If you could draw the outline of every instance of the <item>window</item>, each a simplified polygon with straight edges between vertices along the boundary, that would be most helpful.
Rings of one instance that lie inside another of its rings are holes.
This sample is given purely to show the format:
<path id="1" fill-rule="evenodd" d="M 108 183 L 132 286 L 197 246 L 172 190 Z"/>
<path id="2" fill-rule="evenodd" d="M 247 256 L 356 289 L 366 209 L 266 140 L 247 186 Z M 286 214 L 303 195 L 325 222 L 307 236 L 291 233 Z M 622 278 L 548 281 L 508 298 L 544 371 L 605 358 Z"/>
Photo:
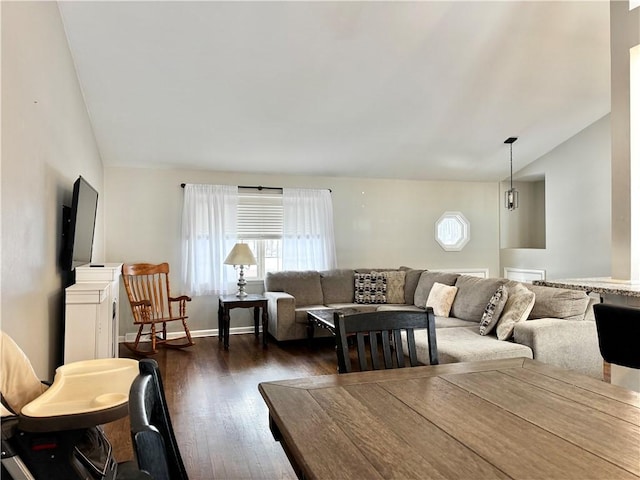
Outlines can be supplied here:
<path id="1" fill-rule="evenodd" d="M 436 223 L 436 240 L 445 251 L 458 251 L 462 250 L 469 240 L 469 234 L 470 224 L 464 215 L 460 212 L 445 212 Z"/>
<path id="2" fill-rule="evenodd" d="M 264 278 L 266 273 L 283 269 L 296 270 L 325 269 L 336 268 L 336 261 L 331 198 L 329 190 L 281 189 L 241 187 L 222 185 L 204 185 L 186 184 L 182 220 L 182 277 L 191 295 L 227 294 L 235 276 L 232 267 L 224 265 L 224 260 L 237 241 L 247 243 L 256 257 L 257 266 L 250 266 L 246 271 L 245 278 L 255 280 Z M 283 228 L 286 220 L 288 225 L 286 235 Z"/>
<path id="3" fill-rule="evenodd" d="M 239 241 L 247 243 L 256 257 L 257 265 L 251 266 L 245 270 L 245 279 L 263 279 L 267 272 L 278 271 L 282 269 L 282 246 L 283 218 L 282 195 L 278 193 L 255 191 L 248 189 L 244 189 L 239 192 L 237 235 Z"/>

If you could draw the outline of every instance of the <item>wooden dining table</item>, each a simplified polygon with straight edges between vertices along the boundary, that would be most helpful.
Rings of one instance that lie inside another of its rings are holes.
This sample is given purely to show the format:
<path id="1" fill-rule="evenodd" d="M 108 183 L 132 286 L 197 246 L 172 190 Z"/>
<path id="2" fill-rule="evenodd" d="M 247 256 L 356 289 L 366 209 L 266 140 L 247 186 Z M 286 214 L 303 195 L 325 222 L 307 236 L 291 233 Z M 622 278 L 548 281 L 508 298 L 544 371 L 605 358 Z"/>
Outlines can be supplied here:
<path id="1" fill-rule="evenodd" d="M 259 389 L 268 407 L 271 430 L 284 449 L 298 477 L 308 479 L 580 479 L 640 479 L 640 394 L 572 371 L 557 368 L 529 359 L 508 359 L 329 375 L 261 383 Z"/>

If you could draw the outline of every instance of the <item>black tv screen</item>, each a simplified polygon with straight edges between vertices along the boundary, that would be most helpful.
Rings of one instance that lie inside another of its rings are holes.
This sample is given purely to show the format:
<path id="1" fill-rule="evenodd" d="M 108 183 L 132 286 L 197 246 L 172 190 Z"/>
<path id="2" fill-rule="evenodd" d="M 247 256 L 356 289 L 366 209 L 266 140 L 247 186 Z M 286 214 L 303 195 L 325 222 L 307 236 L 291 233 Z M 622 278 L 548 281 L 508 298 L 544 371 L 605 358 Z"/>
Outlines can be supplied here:
<path id="1" fill-rule="evenodd" d="M 65 218 L 64 238 L 63 269 L 72 270 L 77 266 L 86 264 L 91 262 L 96 217 L 98 198 L 98 193 L 81 175 L 74 183 L 71 208 L 67 210 L 68 218 Z"/>

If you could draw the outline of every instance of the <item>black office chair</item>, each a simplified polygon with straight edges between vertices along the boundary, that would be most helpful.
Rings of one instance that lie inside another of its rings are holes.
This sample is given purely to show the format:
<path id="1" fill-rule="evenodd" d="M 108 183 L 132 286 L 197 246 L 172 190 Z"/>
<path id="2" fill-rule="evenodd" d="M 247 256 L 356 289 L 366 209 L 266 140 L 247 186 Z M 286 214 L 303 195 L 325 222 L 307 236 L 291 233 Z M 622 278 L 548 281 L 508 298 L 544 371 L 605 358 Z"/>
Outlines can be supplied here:
<path id="1" fill-rule="evenodd" d="M 369 352 L 373 370 L 384 368 L 400 368 L 405 367 L 405 359 L 403 351 L 402 331 L 406 332 L 406 340 L 410 366 L 420 365 L 417 359 L 414 329 L 426 329 L 428 336 L 429 357 L 431 366 L 438 364 L 438 359 L 434 313 L 430 307 L 425 312 L 403 311 L 380 311 L 345 315 L 341 313 L 335 313 L 334 318 L 336 333 L 338 365 L 338 373 L 347 373 L 352 371 L 349 351 L 348 336 L 355 336 L 356 347 L 360 371 L 368 370 L 367 351 L 365 344 L 365 336 L 369 339 Z M 378 335 L 381 339 L 384 364 L 380 363 L 379 352 Z"/>
<path id="2" fill-rule="evenodd" d="M 140 373 L 135 379 L 130 389 L 129 408 L 133 449 L 140 469 L 149 473 L 154 480 L 188 480 L 188 478 L 175 437 L 168 410 L 161 377 L 156 360 L 151 359 L 144 359 L 139 362 Z"/>
<path id="3" fill-rule="evenodd" d="M 637 308 L 602 303 L 593 305 L 597 329 L 600 352 L 606 362 L 630 368 L 640 369 L 640 308 Z"/>

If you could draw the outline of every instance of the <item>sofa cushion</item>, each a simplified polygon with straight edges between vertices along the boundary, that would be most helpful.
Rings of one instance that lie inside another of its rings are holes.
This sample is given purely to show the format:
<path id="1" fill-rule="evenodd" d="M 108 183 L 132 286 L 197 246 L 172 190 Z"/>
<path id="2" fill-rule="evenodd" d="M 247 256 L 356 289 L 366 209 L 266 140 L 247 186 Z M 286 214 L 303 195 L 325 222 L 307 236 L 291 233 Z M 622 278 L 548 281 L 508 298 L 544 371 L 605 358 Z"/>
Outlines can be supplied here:
<path id="1" fill-rule="evenodd" d="M 320 272 L 321 285 L 325 304 L 336 303 L 350 303 L 354 302 L 354 271 L 350 269 L 334 269 Z"/>
<path id="2" fill-rule="evenodd" d="M 529 316 L 530 319 L 547 318 L 558 318 L 570 320 L 583 320 L 588 306 L 590 302 L 589 296 L 583 291 L 542 286 L 527 284 L 526 288 L 535 293 L 536 301 Z"/>
<path id="3" fill-rule="evenodd" d="M 478 331 L 477 324 L 473 326 L 445 328 L 437 329 L 437 341 L 438 355 L 440 364 L 472 361 L 491 360 L 522 357 L 533 358 L 533 351 L 527 346 L 512 342 L 502 342 L 492 335 L 481 336 Z M 424 364 L 429 364 L 428 345 L 428 338 L 426 330 L 416 330 L 415 335 L 416 351 L 418 361 Z M 403 343 L 403 351 L 407 354 L 406 334 L 402 331 Z"/>
<path id="4" fill-rule="evenodd" d="M 505 285 L 501 285 L 492 297 L 486 307 L 481 320 L 479 332 L 482 335 L 486 335 L 492 331 L 497 323 L 508 299 L 508 290 Z"/>
<path id="5" fill-rule="evenodd" d="M 354 273 L 354 284 L 355 288 L 354 295 L 354 299 L 355 303 L 366 304 L 372 304 L 386 303 L 386 276 L 379 273 L 371 272 L 373 273 Z"/>
<path id="6" fill-rule="evenodd" d="M 439 359 L 440 363 L 447 363 L 488 360 L 519 357 L 533 358 L 533 352 L 529 347 L 517 343 L 500 341 L 493 335 L 480 335 L 477 325 L 470 327 L 462 327 L 439 329 L 437 333 L 437 340 Z M 419 360 L 425 356 L 418 355 Z"/>
<path id="7" fill-rule="evenodd" d="M 536 298 L 535 294 L 521 284 L 514 287 L 509 293 L 508 299 L 501 316 L 496 327 L 496 332 L 498 340 L 508 340 L 512 336 L 515 324 L 521 321 L 525 321 L 533 308 Z"/>
<path id="8" fill-rule="evenodd" d="M 320 278 L 320 273 L 316 271 L 282 271 L 280 272 L 268 272 L 265 277 L 265 291 L 276 291 L 285 292 L 295 297 L 295 301 L 296 307 L 311 305 L 322 305 L 324 302 Z"/>
<path id="9" fill-rule="evenodd" d="M 413 303 L 417 306 L 422 308 L 426 308 L 426 303 L 433 284 L 437 282 L 442 284 L 451 286 L 455 284 L 456 280 L 460 275 L 456 273 L 452 273 L 431 271 L 423 271 L 421 274 L 415 291 Z"/>
<path id="10" fill-rule="evenodd" d="M 406 273 L 403 271 L 394 270 L 396 271 L 387 271 L 379 272 L 386 276 L 386 303 L 403 304 L 405 300 L 405 296 L 404 294 Z"/>
<path id="11" fill-rule="evenodd" d="M 457 292 L 457 287 L 445 285 L 438 282 L 435 282 L 432 287 L 426 302 L 426 307 L 432 307 L 435 316 L 448 317 L 452 305 Z"/>
<path id="12" fill-rule="evenodd" d="M 409 267 L 402 266 L 398 269 L 405 272 L 405 292 L 404 303 L 410 305 L 414 305 L 414 299 L 415 291 L 419 281 L 421 275 L 424 270 L 420 269 L 413 269 Z"/>
<path id="13" fill-rule="evenodd" d="M 435 316 L 435 323 L 436 329 L 444 328 L 461 327 L 475 326 L 477 329 L 477 323 L 459 319 L 454 317 Z"/>
<path id="14" fill-rule="evenodd" d="M 452 306 L 450 315 L 465 320 L 480 322 L 487 306 L 490 300 L 500 285 L 504 284 L 507 280 L 499 278 L 482 278 L 466 275 L 460 275 L 455 282 L 458 292 Z"/>

